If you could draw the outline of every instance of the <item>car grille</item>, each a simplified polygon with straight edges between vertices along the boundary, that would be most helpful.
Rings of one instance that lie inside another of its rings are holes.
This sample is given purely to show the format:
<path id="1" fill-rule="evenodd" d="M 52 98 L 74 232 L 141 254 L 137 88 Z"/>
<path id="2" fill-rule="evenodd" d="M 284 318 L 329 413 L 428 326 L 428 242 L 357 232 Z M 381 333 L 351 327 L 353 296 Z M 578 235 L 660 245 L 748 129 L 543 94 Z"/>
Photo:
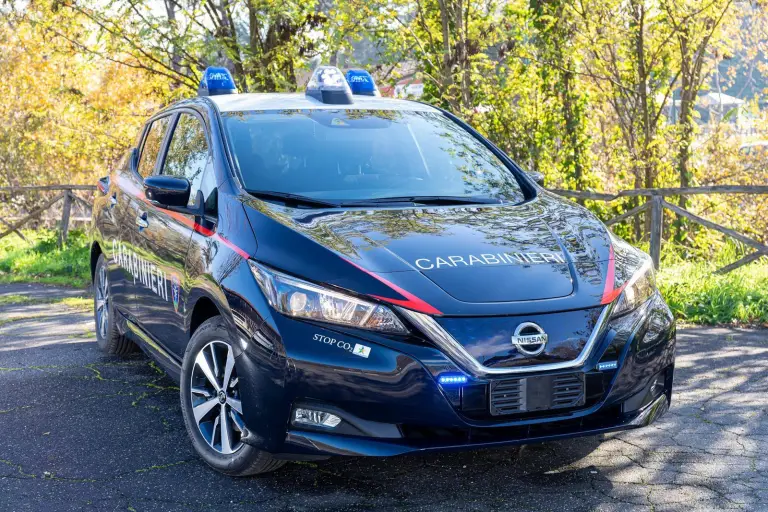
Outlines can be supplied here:
<path id="1" fill-rule="evenodd" d="M 585 404 L 585 393 L 584 378 L 582 374 L 567 374 L 565 375 L 549 375 L 497 380 L 492 382 L 490 388 L 490 414 L 496 416 L 527 412 L 569 408 L 581 406 Z"/>
<path id="2" fill-rule="evenodd" d="M 510 414 L 525 411 L 525 403 L 526 379 L 521 378 L 519 379 L 511 379 L 493 382 L 491 385 L 491 414 L 498 415 Z"/>
<path id="3" fill-rule="evenodd" d="M 583 380 L 577 375 L 565 375 L 559 376 L 554 379 L 552 391 L 552 404 L 551 409 L 564 408 L 576 406 L 584 399 L 584 391 Z"/>

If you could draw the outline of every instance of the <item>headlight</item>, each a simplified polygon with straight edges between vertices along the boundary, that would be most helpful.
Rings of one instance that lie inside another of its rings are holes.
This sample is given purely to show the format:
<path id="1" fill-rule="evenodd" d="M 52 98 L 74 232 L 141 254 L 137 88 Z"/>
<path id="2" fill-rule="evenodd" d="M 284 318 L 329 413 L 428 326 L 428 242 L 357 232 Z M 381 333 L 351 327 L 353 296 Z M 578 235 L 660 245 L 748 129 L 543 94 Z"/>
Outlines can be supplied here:
<path id="1" fill-rule="evenodd" d="M 400 320 L 389 308 L 307 282 L 269 269 L 253 261 L 248 262 L 258 284 L 272 307 L 282 314 L 293 317 L 310 319 L 323 322 L 395 334 L 405 334 L 409 332 Z"/>
<path id="2" fill-rule="evenodd" d="M 614 288 L 622 290 L 617 300 L 612 315 L 617 316 L 634 310 L 650 298 L 656 290 L 655 275 L 652 262 L 648 256 L 617 237 L 612 236 L 615 262 L 615 279 Z"/>
<path id="3" fill-rule="evenodd" d="M 623 290 L 616 302 L 613 312 L 614 316 L 625 314 L 635 309 L 649 299 L 656 290 L 656 286 L 655 277 L 652 264 L 649 263 L 642 266 L 628 282 L 624 285 Z"/>

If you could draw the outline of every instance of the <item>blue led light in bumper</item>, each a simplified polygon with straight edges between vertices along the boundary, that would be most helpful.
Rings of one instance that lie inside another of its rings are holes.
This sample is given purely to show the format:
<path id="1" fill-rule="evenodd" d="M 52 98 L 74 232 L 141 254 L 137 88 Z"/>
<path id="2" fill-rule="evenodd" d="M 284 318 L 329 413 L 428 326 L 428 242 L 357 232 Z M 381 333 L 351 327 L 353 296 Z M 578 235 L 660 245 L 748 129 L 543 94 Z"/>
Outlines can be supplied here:
<path id="1" fill-rule="evenodd" d="M 459 385 L 468 383 L 468 379 L 465 375 L 459 374 L 443 374 L 438 377 L 439 384 L 444 385 Z"/>
<path id="2" fill-rule="evenodd" d="M 616 361 L 612 361 L 608 362 L 602 362 L 598 364 L 598 370 L 602 371 L 615 370 L 616 370 L 618 366 L 618 362 Z"/>

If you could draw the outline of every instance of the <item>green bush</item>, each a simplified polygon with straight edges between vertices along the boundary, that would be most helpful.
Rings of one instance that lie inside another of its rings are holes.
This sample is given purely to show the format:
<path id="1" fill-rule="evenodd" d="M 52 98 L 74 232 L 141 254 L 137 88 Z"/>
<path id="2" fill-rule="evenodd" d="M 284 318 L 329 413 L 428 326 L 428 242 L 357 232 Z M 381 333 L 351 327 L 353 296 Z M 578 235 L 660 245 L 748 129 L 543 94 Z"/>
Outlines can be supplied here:
<path id="1" fill-rule="evenodd" d="M 88 238 L 83 231 L 75 230 L 70 232 L 66 246 L 62 250 L 57 247 L 57 230 L 24 230 L 23 233 L 28 242 L 13 234 L 0 240 L 0 282 L 35 282 L 64 285 L 76 287 L 86 287 L 90 282 L 89 255 Z"/>
<path id="2" fill-rule="evenodd" d="M 667 266 L 662 263 L 662 267 L 657 276 L 660 289 L 677 318 L 687 323 L 706 324 L 768 324 L 768 265 L 753 263 L 724 275 L 712 274 L 719 266 L 711 263 L 679 263 Z"/>

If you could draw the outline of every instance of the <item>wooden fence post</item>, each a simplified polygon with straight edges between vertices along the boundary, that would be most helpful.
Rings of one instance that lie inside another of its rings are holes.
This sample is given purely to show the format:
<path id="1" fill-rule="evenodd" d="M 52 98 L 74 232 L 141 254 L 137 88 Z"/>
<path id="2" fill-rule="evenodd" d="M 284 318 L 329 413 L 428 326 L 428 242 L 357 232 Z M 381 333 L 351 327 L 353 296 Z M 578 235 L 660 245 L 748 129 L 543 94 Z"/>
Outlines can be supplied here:
<path id="1" fill-rule="evenodd" d="M 650 253 L 655 269 L 658 270 L 660 263 L 660 257 L 663 228 L 663 209 L 661 197 L 655 196 L 651 198 L 651 211 L 650 234 Z"/>
<path id="2" fill-rule="evenodd" d="M 66 243 L 69 225 L 72 201 L 72 192 L 69 190 L 64 190 L 64 197 L 61 222 L 59 236 L 59 248 L 63 248 Z"/>

